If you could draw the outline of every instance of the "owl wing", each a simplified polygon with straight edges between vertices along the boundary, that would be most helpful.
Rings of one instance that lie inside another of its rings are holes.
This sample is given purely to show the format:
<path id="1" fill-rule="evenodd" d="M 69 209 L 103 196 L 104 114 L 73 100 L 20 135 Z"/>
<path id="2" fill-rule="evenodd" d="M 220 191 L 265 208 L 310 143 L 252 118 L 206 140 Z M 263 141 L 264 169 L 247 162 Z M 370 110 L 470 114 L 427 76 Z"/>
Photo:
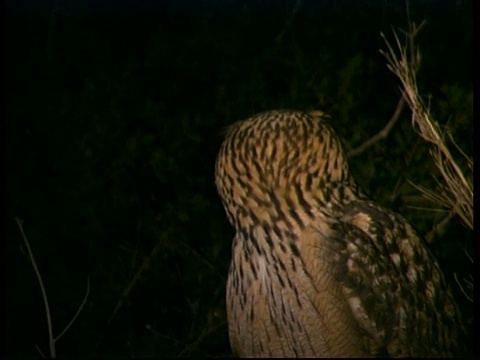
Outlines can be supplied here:
<path id="1" fill-rule="evenodd" d="M 336 252 L 335 276 L 341 285 L 353 316 L 357 320 L 360 330 L 363 334 L 365 346 L 369 352 L 377 356 L 451 356 L 455 351 L 458 341 L 458 330 L 459 313 L 437 262 L 422 240 L 404 218 L 369 201 L 354 201 L 345 206 L 340 221 L 332 223 L 335 244 L 338 248 Z"/>

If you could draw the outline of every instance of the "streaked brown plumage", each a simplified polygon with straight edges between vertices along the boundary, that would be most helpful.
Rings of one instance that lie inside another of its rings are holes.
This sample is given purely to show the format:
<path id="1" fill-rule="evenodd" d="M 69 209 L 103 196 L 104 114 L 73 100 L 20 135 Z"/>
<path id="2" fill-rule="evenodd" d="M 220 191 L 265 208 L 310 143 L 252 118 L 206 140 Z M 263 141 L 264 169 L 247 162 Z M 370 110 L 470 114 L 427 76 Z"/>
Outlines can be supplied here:
<path id="1" fill-rule="evenodd" d="M 405 356 L 448 356 L 454 354 L 458 343 L 459 313 L 437 263 L 421 239 L 404 218 L 371 201 L 360 191 L 350 173 L 344 152 L 339 140 L 321 112 L 306 113 L 282 110 L 261 113 L 231 126 L 221 147 L 216 164 L 216 184 L 229 220 L 236 230 L 232 248 L 232 257 L 227 286 L 227 307 L 230 342 L 234 353 L 240 357 L 274 356 L 278 357 Z"/>

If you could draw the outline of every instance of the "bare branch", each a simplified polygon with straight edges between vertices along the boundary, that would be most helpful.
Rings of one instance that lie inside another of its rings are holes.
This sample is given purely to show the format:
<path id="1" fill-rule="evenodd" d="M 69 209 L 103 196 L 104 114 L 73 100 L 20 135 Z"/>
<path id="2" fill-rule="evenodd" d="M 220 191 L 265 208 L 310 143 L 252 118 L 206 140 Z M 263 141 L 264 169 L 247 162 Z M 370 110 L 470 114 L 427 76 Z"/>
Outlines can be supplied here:
<path id="1" fill-rule="evenodd" d="M 391 130 L 400 117 L 400 115 L 403 109 L 405 104 L 405 100 L 402 95 L 399 100 L 396 107 L 395 111 L 391 118 L 385 127 L 358 147 L 351 150 L 347 153 L 347 157 L 351 158 L 359 155 L 364 152 L 364 151 L 375 143 L 381 140 L 386 138 L 389 134 Z"/>
<path id="2" fill-rule="evenodd" d="M 86 303 L 89 293 L 90 289 L 90 285 L 89 278 L 87 278 L 87 288 L 85 296 L 77 311 L 71 320 L 64 329 L 55 339 L 55 341 L 59 340 L 68 330 L 74 322 L 82 310 Z"/>
<path id="3" fill-rule="evenodd" d="M 40 286 L 45 307 L 46 314 L 47 320 L 49 344 L 50 353 L 50 357 L 54 358 L 56 357 L 55 340 L 53 336 L 53 330 L 50 311 L 47 294 L 45 288 L 41 275 L 31 249 L 28 241 L 24 232 L 23 226 L 23 222 L 20 218 L 15 218 L 28 252 L 31 264 L 32 264 Z"/>
<path id="4" fill-rule="evenodd" d="M 204 330 L 197 339 L 190 344 L 178 354 L 175 357 L 177 358 L 184 357 L 190 353 L 202 343 L 206 337 L 215 332 L 220 328 L 225 325 L 226 325 L 226 320 L 224 320 L 219 323 Z"/>
<path id="5" fill-rule="evenodd" d="M 445 228 L 445 227 L 448 223 L 453 217 L 454 213 L 453 212 L 449 212 L 447 216 L 438 223 L 434 225 L 432 229 L 426 234 L 425 239 L 426 239 L 428 243 L 432 243 L 436 234 L 438 234 L 441 230 Z"/>
<path id="6" fill-rule="evenodd" d="M 420 65 L 420 56 L 414 45 L 415 38 L 426 24 L 425 19 L 418 27 L 408 20 L 409 26 L 409 32 L 404 32 L 407 38 L 407 44 L 402 46 L 396 34 L 394 33 L 397 46 L 401 54 L 402 61 L 407 59 L 407 53 L 406 48 L 411 49 L 406 64 L 410 66 L 414 74 L 417 72 Z M 396 107 L 394 113 L 389 121 L 382 130 L 370 138 L 357 148 L 351 150 L 347 153 L 347 157 L 351 158 L 359 155 L 372 145 L 381 140 L 386 138 L 395 124 L 398 120 L 401 114 L 405 104 L 405 95 L 402 93 Z M 394 60 L 398 60 L 395 53 L 386 40 L 384 34 L 380 34 L 387 44 L 389 51 L 390 52 L 386 53 L 380 49 L 380 53 L 386 57 L 389 62 L 388 68 L 393 71 L 389 64 Z M 409 12 L 407 9 L 407 15 L 409 20 Z"/>
<path id="7" fill-rule="evenodd" d="M 469 280 L 468 280 L 464 278 L 462 279 L 465 284 L 465 286 L 461 283 L 463 282 L 458 279 L 458 274 L 454 272 L 454 277 L 461 290 L 464 295 L 469 301 L 473 303 L 473 298 L 472 293 L 473 295 L 473 279 L 471 276 Z M 465 289 L 466 286 L 468 290 L 468 293 Z"/>
<path id="8" fill-rule="evenodd" d="M 46 358 L 48 358 L 43 353 L 38 345 L 39 344 L 35 344 L 35 346 L 37 350 L 41 357 L 45 359 Z"/>
<path id="9" fill-rule="evenodd" d="M 280 43 L 284 35 L 293 22 L 295 16 L 299 9 L 301 5 L 301 0 L 296 0 L 294 7 L 288 19 L 287 20 L 283 29 L 276 38 L 275 41 L 276 43 Z"/>
<path id="10" fill-rule="evenodd" d="M 46 311 L 48 331 L 50 358 L 56 358 L 56 349 L 55 347 L 56 341 L 60 339 L 68 330 L 74 322 L 83 308 L 87 300 L 89 293 L 90 288 L 89 279 L 87 279 L 87 290 L 85 296 L 76 313 L 71 320 L 60 334 L 56 337 L 53 336 L 53 329 L 50 309 L 45 287 L 39 270 L 35 260 L 31 249 L 28 241 L 24 232 L 23 226 L 23 222 L 20 218 L 15 218 L 16 222 L 20 229 L 21 234 L 27 248 L 29 259 L 33 267 L 39 283 L 41 289 Z M 36 347 L 42 358 L 46 357 L 36 344 Z"/>

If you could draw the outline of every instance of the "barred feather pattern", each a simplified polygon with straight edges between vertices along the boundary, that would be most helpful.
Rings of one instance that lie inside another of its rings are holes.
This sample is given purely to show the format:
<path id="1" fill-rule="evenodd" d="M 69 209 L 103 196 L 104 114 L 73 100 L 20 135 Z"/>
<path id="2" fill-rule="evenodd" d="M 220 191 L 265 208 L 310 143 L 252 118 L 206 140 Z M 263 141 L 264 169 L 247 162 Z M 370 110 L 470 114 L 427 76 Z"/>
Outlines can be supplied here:
<path id="1" fill-rule="evenodd" d="M 326 116 L 321 112 L 307 113 L 285 110 L 261 113 L 228 128 L 216 162 L 216 185 L 230 222 L 236 229 L 232 247 L 232 259 L 227 282 L 227 310 L 230 342 L 235 355 L 242 357 L 428 357 L 451 356 L 456 354 L 458 345 L 459 312 L 437 262 L 423 241 L 403 217 L 371 201 L 357 186 L 349 171 L 344 151 Z"/>

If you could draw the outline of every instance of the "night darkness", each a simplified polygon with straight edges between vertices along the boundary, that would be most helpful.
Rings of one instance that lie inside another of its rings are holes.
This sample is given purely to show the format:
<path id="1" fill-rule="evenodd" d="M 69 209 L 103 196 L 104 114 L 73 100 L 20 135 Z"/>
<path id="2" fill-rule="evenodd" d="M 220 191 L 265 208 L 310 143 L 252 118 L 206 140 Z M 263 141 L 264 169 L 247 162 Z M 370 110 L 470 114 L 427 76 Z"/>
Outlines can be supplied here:
<path id="1" fill-rule="evenodd" d="M 226 126 L 261 111 L 272 109 L 324 110 L 332 115 L 332 124 L 348 150 L 357 147 L 383 128 L 393 114 L 400 95 L 398 82 L 378 50 L 386 48 L 380 35 L 381 31 L 392 41 L 392 29 L 408 28 L 404 1 L 224 0 L 186 1 L 69 1 L 31 2 L 7 0 L 5 70 L 4 177 L 5 192 L 3 257 L 4 276 L 3 355 L 10 357 L 37 357 L 36 344 L 48 355 L 48 330 L 42 294 L 15 218 L 21 219 L 47 291 L 55 337 L 67 326 L 83 300 L 88 281 L 91 289 L 81 314 L 56 344 L 57 356 L 164 357 L 231 357 L 226 323 L 225 288 L 233 235 L 214 185 L 214 161 Z M 424 18 L 428 22 L 416 40 L 423 60 L 418 74 L 420 94 L 429 100 L 434 119 L 451 130 L 462 152 L 473 154 L 473 1 L 412 1 L 411 17 L 418 25 Z M 373 199 L 405 216 L 424 236 L 446 217 L 446 211 L 424 198 L 412 183 L 435 190 L 439 176 L 429 154 L 429 147 L 412 128 L 407 108 L 389 135 L 350 161 L 353 174 Z M 454 278 L 464 285 L 472 274 L 473 234 L 455 217 L 435 234 L 432 247 L 461 306 L 467 328 L 472 327 L 473 307 Z"/>

